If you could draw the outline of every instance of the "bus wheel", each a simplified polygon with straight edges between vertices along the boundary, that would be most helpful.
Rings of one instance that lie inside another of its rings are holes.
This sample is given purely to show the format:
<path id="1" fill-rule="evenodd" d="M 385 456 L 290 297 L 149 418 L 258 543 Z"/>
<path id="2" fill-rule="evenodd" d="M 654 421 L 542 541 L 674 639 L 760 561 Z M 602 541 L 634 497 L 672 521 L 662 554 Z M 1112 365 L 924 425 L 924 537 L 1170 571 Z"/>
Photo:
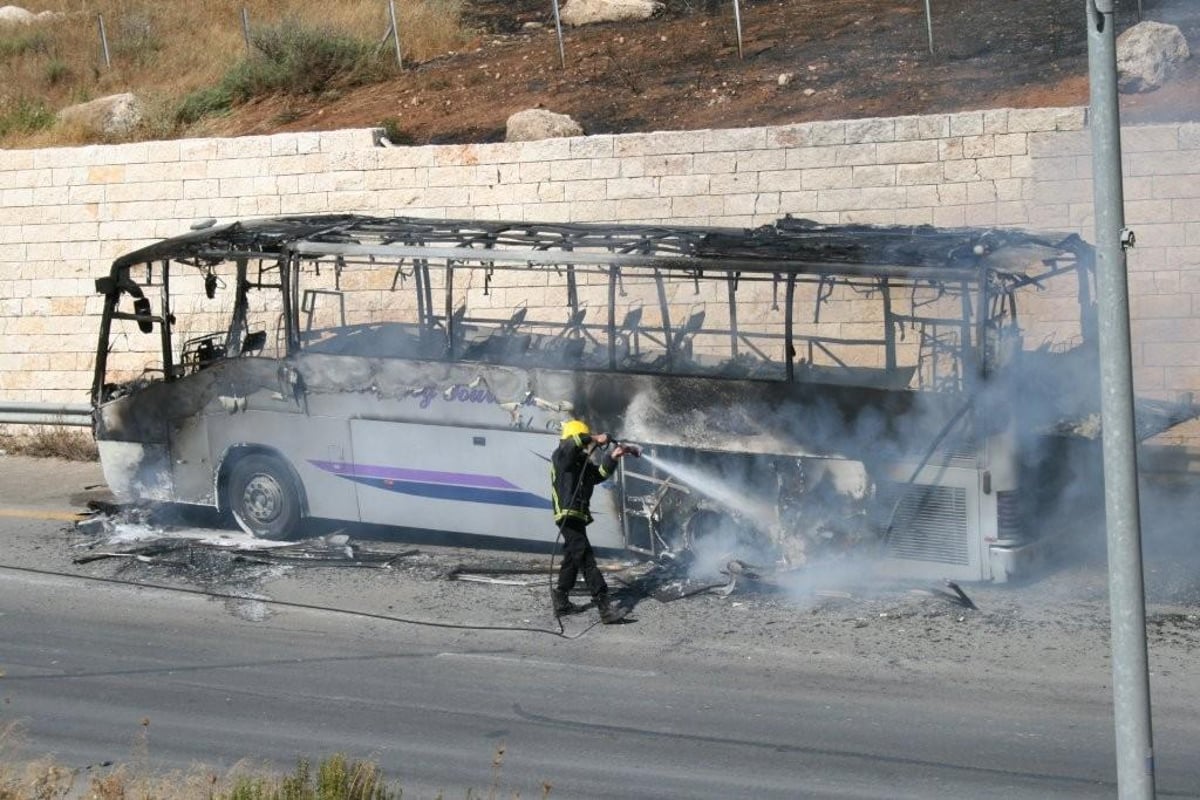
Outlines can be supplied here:
<path id="1" fill-rule="evenodd" d="M 267 455 L 253 454 L 240 459 L 232 468 L 228 485 L 228 504 L 235 520 L 241 528 L 255 537 L 274 539 L 285 538 L 294 533 L 301 516 L 301 505 L 299 491 L 289 469 L 278 459 Z"/>

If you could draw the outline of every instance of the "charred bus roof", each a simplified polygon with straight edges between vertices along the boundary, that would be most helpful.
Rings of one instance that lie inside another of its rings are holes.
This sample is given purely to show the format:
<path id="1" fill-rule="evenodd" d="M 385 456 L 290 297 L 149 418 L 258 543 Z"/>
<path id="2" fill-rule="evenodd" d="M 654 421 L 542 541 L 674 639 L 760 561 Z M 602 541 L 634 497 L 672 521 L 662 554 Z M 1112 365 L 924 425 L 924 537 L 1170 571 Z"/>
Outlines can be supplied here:
<path id="1" fill-rule="evenodd" d="M 714 227 L 593 223 L 550 223 L 374 217 L 355 215 L 311 215 L 241 221 L 182 234 L 125 254 L 113 262 L 114 275 L 143 264 L 167 260 L 204 264 L 231 258 L 342 257 L 423 257 L 550 265 L 639 266 L 691 272 L 708 269 L 736 270 L 747 275 L 835 274 L 975 282 L 990 274 L 1018 284 L 1037 279 L 1038 267 L 1068 256 L 1090 269 L 1093 248 L 1076 235 L 989 228 L 938 228 L 927 226 L 830 225 L 789 217 L 752 229 Z"/>

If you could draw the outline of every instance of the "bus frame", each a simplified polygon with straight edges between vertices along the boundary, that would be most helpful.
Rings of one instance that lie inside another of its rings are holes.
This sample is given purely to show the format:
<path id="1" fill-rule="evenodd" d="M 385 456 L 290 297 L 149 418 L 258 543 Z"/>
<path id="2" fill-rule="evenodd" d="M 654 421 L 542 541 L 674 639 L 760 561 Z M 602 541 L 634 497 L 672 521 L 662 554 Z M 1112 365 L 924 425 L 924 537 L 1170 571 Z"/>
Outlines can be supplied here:
<path id="1" fill-rule="evenodd" d="M 1062 485 L 1046 449 L 1096 413 L 1093 248 L 1077 236 L 994 229 L 820 224 L 788 217 L 758 228 L 522 222 L 318 215 L 241 221 L 192 231 L 122 255 L 95 285 L 104 298 L 92 391 L 94 431 L 107 481 L 120 499 L 216 506 L 255 536 L 286 537 L 308 516 L 528 542 L 553 542 L 547 462 L 562 421 L 575 415 L 643 447 L 651 458 L 629 462 L 595 499 L 595 545 L 653 555 L 718 541 L 791 566 L 868 551 L 903 576 L 1004 581 L 1033 567 L 1051 538 L 1035 522 Z M 1017 300 L 1068 278 L 1073 331 L 1029 348 Z M 212 329 L 190 337 L 185 317 L 232 288 L 232 303 L 194 316 Z M 157 335 L 156 348 L 140 348 L 134 330 Z"/>

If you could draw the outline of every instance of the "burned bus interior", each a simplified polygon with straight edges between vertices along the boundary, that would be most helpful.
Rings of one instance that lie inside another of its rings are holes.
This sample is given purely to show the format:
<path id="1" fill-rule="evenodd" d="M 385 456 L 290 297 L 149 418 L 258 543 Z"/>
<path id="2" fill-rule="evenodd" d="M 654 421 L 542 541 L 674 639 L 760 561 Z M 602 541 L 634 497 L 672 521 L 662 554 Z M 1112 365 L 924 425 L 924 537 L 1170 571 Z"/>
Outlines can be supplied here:
<path id="1" fill-rule="evenodd" d="M 559 423 L 576 414 L 643 446 L 650 457 L 624 466 L 612 494 L 619 546 L 648 555 L 715 542 L 750 546 L 758 558 L 796 567 L 867 550 L 907 574 L 1000 582 L 1024 571 L 1047 543 L 1038 516 L 1068 479 L 1059 459 L 1072 441 L 1094 441 L 1099 410 L 1092 247 L 1075 235 L 989 229 L 824 224 L 790 217 L 753 229 L 660 225 L 506 222 L 325 215 L 254 220 L 200 229 L 127 253 L 96 286 L 106 300 L 92 391 L 97 441 L 139 446 L 120 462 L 131 492 L 152 498 L 238 507 L 235 455 L 244 451 L 292 462 L 282 446 L 244 441 L 259 430 L 288 441 L 279 414 L 373 424 L 468 427 L 476 444 L 491 431 L 540 434 L 547 456 Z M 363 515 L 363 494 L 340 507 L 296 466 L 276 470 L 303 514 Z M 1140 430 L 1148 436 L 1193 415 L 1191 403 L 1140 402 Z M 220 433 L 232 411 L 260 413 L 256 427 Z"/>

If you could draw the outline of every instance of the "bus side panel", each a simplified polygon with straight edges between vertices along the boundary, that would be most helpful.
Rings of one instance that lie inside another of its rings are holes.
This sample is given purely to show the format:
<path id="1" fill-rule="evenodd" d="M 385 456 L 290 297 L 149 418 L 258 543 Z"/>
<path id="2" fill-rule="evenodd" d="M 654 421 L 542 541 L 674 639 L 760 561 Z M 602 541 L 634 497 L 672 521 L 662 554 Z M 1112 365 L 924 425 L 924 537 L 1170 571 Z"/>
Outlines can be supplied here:
<path id="1" fill-rule="evenodd" d="M 549 457 L 558 441 L 552 435 L 519 431 L 457 427 L 370 420 L 352 420 L 351 429 L 356 463 L 339 469 L 331 465 L 321 465 L 357 488 L 363 520 L 367 522 L 498 537 L 553 542 L 558 534 L 552 515 Z M 610 491 L 597 490 L 594 506 L 597 522 L 589 529 L 593 546 L 621 548 L 619 525 Z"/>
<path id="2" fill-rule="evenodd" d="M 255 446 L 276 452 L 291 465 L 301 480 L 308 516 L 351 521 L 359 521 L 357 500 L 353 487 L 333 476 L 329 471 L 316 467 L 313 463 L 353 463 L 348 420 L 329 417 L 309 416 L 291 411 L 248 410 L 221 416 L 219 425 L 214 419 L 208 424 L 209 444 L 212 453 L 228 454 L 240 447 Z"/>

